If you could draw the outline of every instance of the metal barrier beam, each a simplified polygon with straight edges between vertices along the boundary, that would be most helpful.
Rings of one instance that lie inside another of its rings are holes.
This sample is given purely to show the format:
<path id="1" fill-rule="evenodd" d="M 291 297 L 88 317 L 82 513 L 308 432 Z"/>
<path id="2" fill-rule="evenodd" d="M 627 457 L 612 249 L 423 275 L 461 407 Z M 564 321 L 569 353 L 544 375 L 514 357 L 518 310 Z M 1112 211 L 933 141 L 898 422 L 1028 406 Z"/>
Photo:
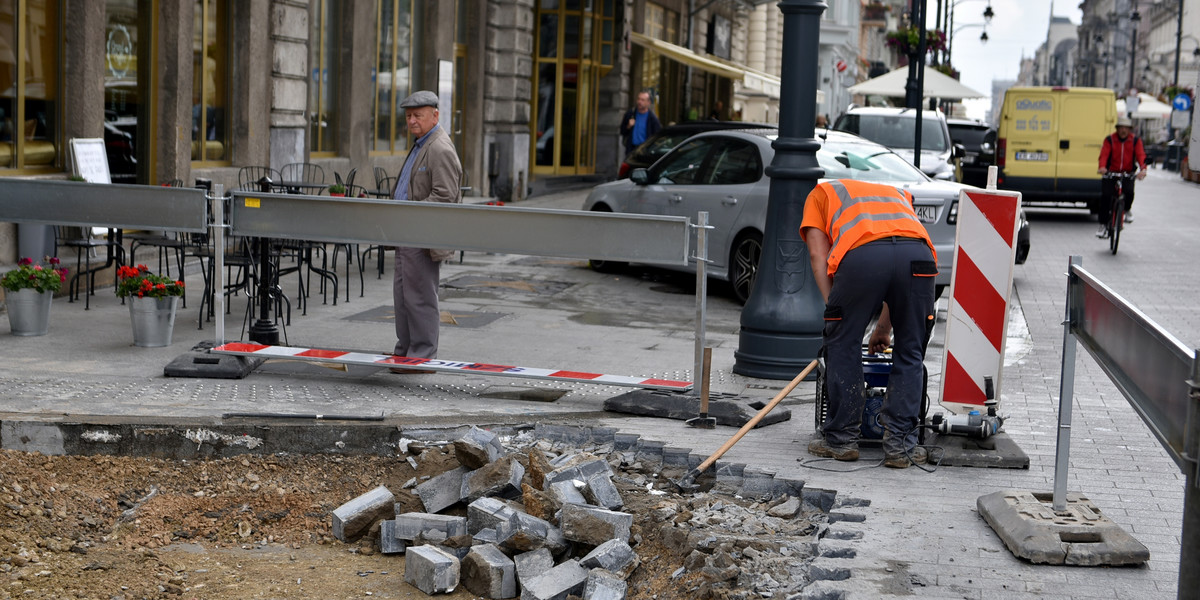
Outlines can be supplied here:
<path id="1" fill-rule="evenodd" d="M 1185 442 L 1191 400 L 1187 383 L 1192 375 L 1196 358 L 1192 351 L 1079 265 L 1071 263 L 1068 281 L 1072 333 L 1105 372 L 1142 418 L 1179 467 L 1186 471 Z"/>
<path id="2" fill-rule="evenodd" d="M 346 243 L 360 243 L 573 258 L 599 258 L 614 261 L 684 265 L 688 264 L 689 233 L 688 220 L 683 217 L 630 215 L 626 214 L 457 204 L 256 193 L 238 191 L 231 202 L 230 234 L 251 237 L 294 238 Z"/>
<path id="3" fill-rule="evenodd" d="M 202 233 L 207 231 L 205 193 L 201 189 L 117 184 L 91 184 L 83 182 L 2 178 L 0 182 L 0 222 L 34 223 L 124 229 L 164 230 Z"/>

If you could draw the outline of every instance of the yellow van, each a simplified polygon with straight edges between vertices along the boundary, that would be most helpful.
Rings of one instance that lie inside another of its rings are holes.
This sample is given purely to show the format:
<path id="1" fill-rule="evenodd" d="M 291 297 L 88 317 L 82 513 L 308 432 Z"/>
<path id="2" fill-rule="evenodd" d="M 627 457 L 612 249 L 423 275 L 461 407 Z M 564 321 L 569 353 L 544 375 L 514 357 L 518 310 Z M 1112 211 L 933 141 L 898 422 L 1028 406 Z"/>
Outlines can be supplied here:
<path id="1" fill-rule="evenodd" d="M 1022 192 L 1024 204 L 1091 207 L 1101 196 L 1101 179 L 1097 172 L 1098 159 L 1103 139 L 1114 131 L 1117 115 L 1114 93 L 1109 89 L 1080 87 L 1013 87 L 1006 91 L 999 124 L 995 163 L 999 169 L 997 188 Z"/>

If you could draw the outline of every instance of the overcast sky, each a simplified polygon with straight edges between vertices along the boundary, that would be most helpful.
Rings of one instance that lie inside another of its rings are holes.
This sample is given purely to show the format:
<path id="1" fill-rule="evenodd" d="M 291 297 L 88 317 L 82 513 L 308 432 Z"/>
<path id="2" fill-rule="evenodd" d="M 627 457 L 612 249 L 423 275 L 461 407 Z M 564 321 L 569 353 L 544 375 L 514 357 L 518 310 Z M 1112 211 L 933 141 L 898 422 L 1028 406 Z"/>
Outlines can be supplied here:
<path id="1" fill-rule="evenodd" d="M 984 94 L 990 95 L 993 79 L 1015 79 L 1019 73 L 1021 57 L 1031 57 L 1047 37 L 1051 12 L 1056 16 L 1065 17 L 1078 26 L 1083 16 L 1076 0 L 1035 1 L 1031 0 L 958 0 L 954 20 L 955 29 L 959 32 L 953 38 L 951 62 L 961 73 L 960 82 Z M 975 101 L 966 101 L 968 115 L 974 118 L 983 118 L 991 105 L 991 98 Z M 979 41 L 984 27 L 964 25 L 985 23 L 982 14 L 989 3 L 995 15 L 986 28 L 989 38 L 985 45 Z M 927 0 L 928 27 L 933 28 L 937 0 Z"/>

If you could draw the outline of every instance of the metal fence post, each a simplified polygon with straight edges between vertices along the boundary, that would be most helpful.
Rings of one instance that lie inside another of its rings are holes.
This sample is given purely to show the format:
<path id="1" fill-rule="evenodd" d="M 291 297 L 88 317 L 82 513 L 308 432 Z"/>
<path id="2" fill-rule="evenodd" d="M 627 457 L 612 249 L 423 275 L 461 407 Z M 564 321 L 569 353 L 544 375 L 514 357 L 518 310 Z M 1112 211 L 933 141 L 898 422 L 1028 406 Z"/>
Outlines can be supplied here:
<path id="1" fill-rule="evenodd" d="M 1187 427 L 1184 457 L 1186 463 L 1183 525 L 1181 537 L 1180 569 L 1176 596 L 1181 599 L 1191 597 L 1200 589 L 1200 570 L 1194 567 L 1200 563 L 1200 350 L 1194 350 L 1191 378 L 1188 382 L 1190 403 L 1188 408 Z"/>
<path id="2" fill-rule="evenodd" d="M 213 286 L 213 307 L 216 312 L 215 335 L 214 347 L 224 345 L 225 333 L 225 285 L 224 252 L 225 248 L 224 188 L 223 184 L 214 184 L 208 198 L 213 216 L 210 235 L 214 245 L 214 252 L 213 265 L 214 269 Z"/>
<path id="3" fill-rule="evenodd" d="M 699 396 L 701 392 L 703 372 L 703 358 L 706 339 L 706 312 L 708 252 L 707 241 L 708 220 L 709 212 L 700 210 L 697 215 L 696 232 L 696 321 L 695 344 L 695 363 L 693 375 L 693 384 L 692 395 Z"/>
<path id="4" fill-rule="evenodd" d="M 1064 330 L 1062 360 L 1060 379 L 1059 423 L 1058 425 L 1052 509 L 1056 512 L 1061 513 L 1066 511 L 1066 491 L 1068 475 L 1074 377 L 1077 343 L 1072 332 L 1075 317 L 1072 312 L 1074 287 L 1073 282 L 1075 276 L 1072 271 L 1073 266 L 1082 264 L 1082 256 L 1072 255 L 1069 259 L 1067 275 L 1068 279 L 1065 314 L 1063 325 Z"/>

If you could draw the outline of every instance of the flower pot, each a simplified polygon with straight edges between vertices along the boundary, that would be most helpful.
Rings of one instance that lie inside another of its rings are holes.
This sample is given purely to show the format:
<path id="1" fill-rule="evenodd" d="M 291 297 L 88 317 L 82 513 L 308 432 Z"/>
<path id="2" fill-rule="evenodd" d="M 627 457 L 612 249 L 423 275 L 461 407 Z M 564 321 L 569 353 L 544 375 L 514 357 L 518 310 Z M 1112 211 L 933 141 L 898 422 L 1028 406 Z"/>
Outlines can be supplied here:
<path id="1" fill-rule="evenodd" d="M 10 323 L 11 333 L 18 336 L 39 336 L 44 335 L 48 332 L 49 320 L 49 313 L 54 293 L 48 292 L 40 292 L 30 288 L 14 291 L 6 291 L 6 304 Z"/>
<path id="2" fill-rule="evenodd" d="M 162 298 L 134 297 L 128 298 L 134 341 L 135 345 L 141 347 L 162 347 L 171 345 L 173 329 L 179 297 L 174 295 Z"/>

